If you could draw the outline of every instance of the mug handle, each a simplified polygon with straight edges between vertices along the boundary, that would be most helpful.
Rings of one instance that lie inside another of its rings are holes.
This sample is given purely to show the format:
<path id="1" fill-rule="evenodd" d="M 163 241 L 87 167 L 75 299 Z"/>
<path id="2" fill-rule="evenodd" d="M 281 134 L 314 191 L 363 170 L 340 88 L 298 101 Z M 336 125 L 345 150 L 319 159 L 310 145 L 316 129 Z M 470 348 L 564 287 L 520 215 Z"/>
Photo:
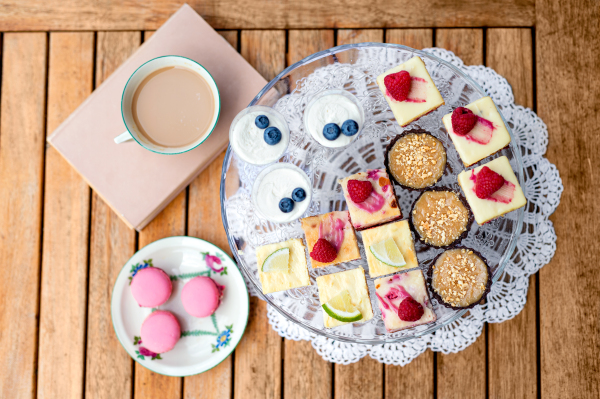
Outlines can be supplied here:
<path id="1" fill-rule="evenodd" d="M 118 144 L 128 141 L 133 139 L 133 137 L 129 131 L 127 131 L 114 138 L 114 142 Z"/>

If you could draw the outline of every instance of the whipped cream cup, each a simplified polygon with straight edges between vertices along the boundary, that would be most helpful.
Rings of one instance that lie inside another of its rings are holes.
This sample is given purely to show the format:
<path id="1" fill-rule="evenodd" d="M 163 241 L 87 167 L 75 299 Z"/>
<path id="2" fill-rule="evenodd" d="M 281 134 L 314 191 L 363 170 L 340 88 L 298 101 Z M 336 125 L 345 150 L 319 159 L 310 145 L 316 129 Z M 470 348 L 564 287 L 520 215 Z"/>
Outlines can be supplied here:
<path id="1" fill-rule="evenodd" d="M 285 152 L 288 146 L 290 138 L 290 134 L 288 126 L 283 115 L 274 109 L 266 106 L 251 106 L 241 111 L 234 119 L 230 127 L 229 136 L 231 146 L 236 155 L 244 161 L 251 164 L 258 165 L 265 165 L 277 161 Z M 268 145 L 264 139 L 264 133 L 265 129 L 258 128 L 255 123 L 255 118 L 260 115 L 264 115 L 268 117 L 269 121 L 269 127 L 277 127 L 281 132 L 281 139 L 276 145 Z"/>
<path id="2" fill-rule="evenodd" d="M 264 169 L 257 177 L 254 183 L 252 193 L 252 201 L 255 208 L 259 215 L 272 222 L 279 223 L 286 223 L 297 219 L 305 213 L 308 208 L 312 198 L 312 185 L 306 173 L 298 167 L 289 163 L 277 163 Z M 294 189 L 299 187 L 305 190 L 306 198 L 302 201 L 298 202 L 294 202 L 294 207 L 292 211 L 288 213 L 282 212 L 279 208 L 279 202 L 284 198 L 292 198 L 292 193 Z"/>
<path id="3" fill-rule="evenodd" d="M 354 95 L 345 90 L 335 89 L 331 89 L 319 93 L 311 98 L 305 110 L 303 118 L 305 128 L 317 142 L 326 147 L 335 148 L 345 147 L 355 140 L 359 135 L 364 125 L 365 117 L 364 111 L 362 106 Z M 331 123 L 335 123 L 341 128 L 343 123 L 350 119 L 356 121 L 358 125 L 358 132 L 351 136 L 347 136 L 342 133 L 334 140 L 327 139 L 323 134 L 323 129 L 326 124 Z"/>

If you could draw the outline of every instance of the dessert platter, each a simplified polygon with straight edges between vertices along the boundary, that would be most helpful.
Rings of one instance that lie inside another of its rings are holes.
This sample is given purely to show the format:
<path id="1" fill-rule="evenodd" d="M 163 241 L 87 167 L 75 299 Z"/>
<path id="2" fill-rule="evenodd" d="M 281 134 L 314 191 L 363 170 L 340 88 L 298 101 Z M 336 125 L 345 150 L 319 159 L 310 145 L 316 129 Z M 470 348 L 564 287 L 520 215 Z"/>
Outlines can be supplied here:
<path id="1" fill-rule="evenodd" d="M 399 45 L 367 43 L 337 47 L 311 56 L 281 72 L 234 120 L 230 129 L 230 146 L 225 157 L 221 188 L 222 217 L 232 251 L 251 288 L 289 320 L 312 332 L 339 341 L 367 344 L 395 343 L 428 334 L 455 321 L 486 298 L 493 283 L 499 278 L 514 250 L 521 229 L 526 199 L 521 188 L 524 183 L 520 149 L 496 104 L 474 80 L 451 64 L 430 54 Z"/>

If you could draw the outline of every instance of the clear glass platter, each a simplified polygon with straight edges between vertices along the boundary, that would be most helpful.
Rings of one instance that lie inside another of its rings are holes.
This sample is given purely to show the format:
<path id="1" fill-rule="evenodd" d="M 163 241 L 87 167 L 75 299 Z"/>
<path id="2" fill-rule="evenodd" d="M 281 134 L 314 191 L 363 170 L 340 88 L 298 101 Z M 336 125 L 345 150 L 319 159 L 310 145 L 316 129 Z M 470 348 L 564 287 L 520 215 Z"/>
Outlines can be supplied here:
<path id="1" fill-rule="evenodd" d="M 432 187 L 447 187 L 460 191 L 456 178 L 464 167 L 442 123 L 442 116 L 459 106 L 463 106 L 487 95 L 475 81 L 451 64 L 428 53 L 399 45 L 375 43 L 363 43 L 340 46 L 314 54 L 287 68 L 264 87 L 250 104 L 273 107 L 285 116 L 291 135 L 289 148 L 279 161 L 293 163 L 305 171 L 312 182 L 312 202 L 303 217 L 347 209 L 338 179 L 361 171 L 384 168 L 384 150 L 390 139 L 408 129 L 419 128 L 426 130 L 442 141 L 447 151 L 447 166 L 444 176 Z M 240 269 L 259 296 L 287 318 L 310 331 L 336 340 L 364 344 L 379 344 L 400 342 L 430 333 L 454 321 L 466 313 L 446 308 L 432 299 L 437 322 L 393 333 L 387 332 L 382 322 L 372 278 L 366 277 L 375 318 L 365 323 L 354 323 L 331 329 L 324 328 L 315 277 L 362 266 L 369 273 L 360 233 L 357 233 L 362 259 L 319 269 L 309 268 L 311 286 L 263 295 L 258 275 L 255 249 L 260 246 L 293 238 L 304 238 L 299 220 L 283 224 L 272 223 L 261 217 L 254 209 L 251 198 L 252 186 L 256 177 L 266 166 L 255 166 L 238 159 L 229 146 L 224 159 L 220 192 L 222 217 L 229 244 Z M 406 61 L 416 55 L 422 58 L 446 104 L 403 128 L 398 125 L 376 83 L 376 77 L 387 69 Z M 358 138 L 347 147 L 339 149 L 326 148 L 317 143 L 305 129 L 303 123 L 303 112 L 310 99 L 319 92 L 330 89 L 344 89 L 355 95 L 365 110 L 365 124 Z M 498 279 L 514 251 L 522 225 L 524 212 L 522 208 L 482 226 L 473 223 L 467 236 L 460 244 L 478 250 L 488 261 L 494 281 Z M 506 155 L 522 186 L 523 170 L 520 150 L 507 123 L 512 139 L 510 146 L 482 161 L 478 165 L 498 156 Z M 426 273 L 433 259 L 444 250 L 428 247 L 413 236 L 420 268 Z M 395 185 L 398 202 L 405 219 L 420 192 L 408 190 Z"/>

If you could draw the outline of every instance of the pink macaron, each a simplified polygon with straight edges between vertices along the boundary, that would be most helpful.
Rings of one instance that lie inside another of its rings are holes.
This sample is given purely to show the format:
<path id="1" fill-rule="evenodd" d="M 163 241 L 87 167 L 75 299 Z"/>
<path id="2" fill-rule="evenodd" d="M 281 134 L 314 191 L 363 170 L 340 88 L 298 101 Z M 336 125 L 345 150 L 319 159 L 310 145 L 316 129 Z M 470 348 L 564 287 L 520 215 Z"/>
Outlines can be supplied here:
<path id="1" fill-rule="evenodd" d="M 154 353 L 162 353 L 170 351 L 178 341 L 181 335 L 181 330 L 180 325 L 175 316 L 170 312 L 161 310 L 157 310 L 150 314 L 144 321 L 141 328 L 141 338 L 143 346 Z"/>
<path id="2" fill-rule="evenodd" d="M 187 313 L 195 317 L 206 317 L 212 315 L 218 307 L 223 294 L 224 287 L 218 284 L 209 277 L 199 276 L 190 280 L 183 288 L 181 295 L 181 299 L 184 307 Z"/>
<path id="3" fill-rule="evenodd" d="M 169 298 L 172 292 L 172 284 L 168 275 L 161 269 L 154 267 L 148 267 L 138 271 L 133 278 L 130 286 L 133 297 L 141 307 L 157 307 L 165 303 Z"/>

